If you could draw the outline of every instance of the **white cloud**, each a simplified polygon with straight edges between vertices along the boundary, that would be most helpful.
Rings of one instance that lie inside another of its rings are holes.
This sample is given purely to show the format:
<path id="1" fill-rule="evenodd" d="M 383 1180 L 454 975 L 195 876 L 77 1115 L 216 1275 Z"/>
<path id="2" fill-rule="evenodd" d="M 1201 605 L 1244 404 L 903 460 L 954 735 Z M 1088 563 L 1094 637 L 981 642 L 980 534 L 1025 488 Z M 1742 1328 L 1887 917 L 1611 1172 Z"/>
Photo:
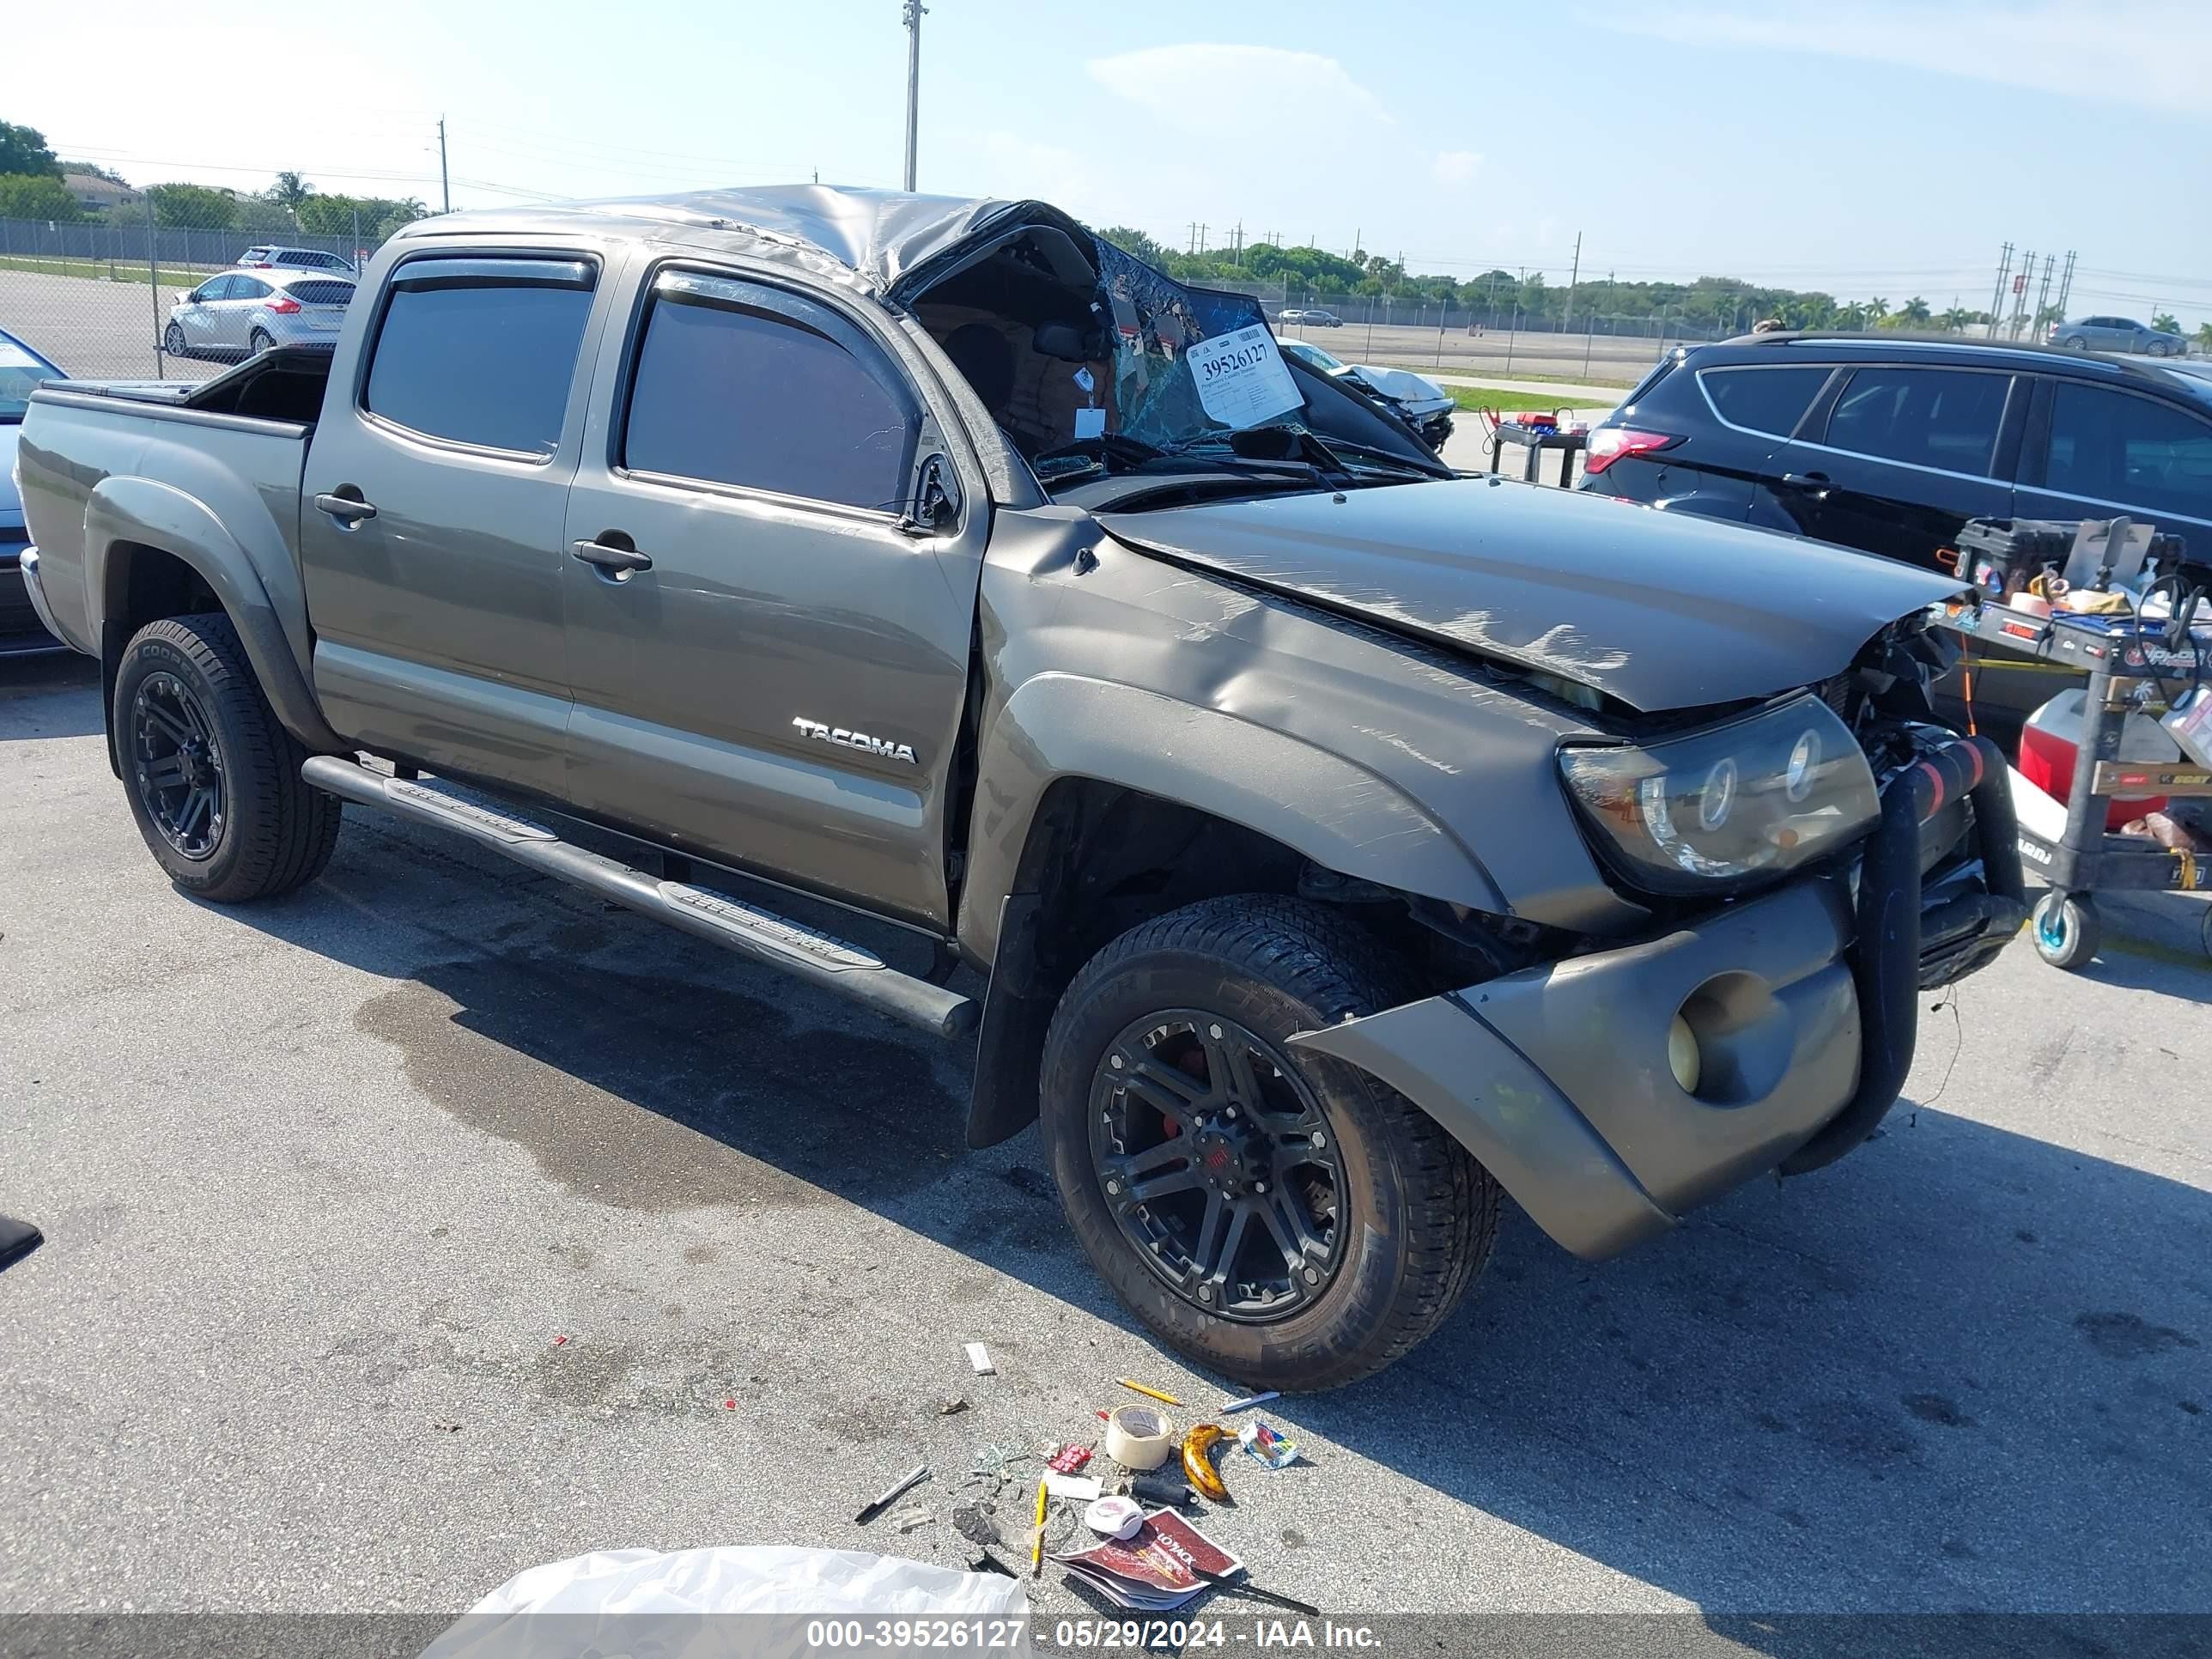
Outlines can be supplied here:
<path id="1" fill-rule="evenodd" d="M 1899 0 L 1801 0 L 1799 4 L 1752 8 L 1693 4 L 1619 10 L 1607 14 L 1619 28 L 1700 46 L 1747 46 L 1845 57 L 2103 101 L 2137 104 L 2200 117 L 2212 112 L 2202 66 L 2212 54 L 2212 9 L 2199 0 L 2103 0 L 2093 9 L 2076 0 L 1978 0 L 1939 7 Z"/>
<path id="2" fill-rule="evenodd" d="M 1388 125 L 1391 118 L 1377 97 L 1353 79 L 1336 59 L 1316 53 L 1253 45 L 1191 44 L 1147 48 L 1092 60 L 1086 66 L 1092 79 L 1115 95 L 1141 106 L 1163 122 L 1194 133 L 1225 137 L 1253 135 L 1257 111 L 1298 111 L 1297 125 L 1324 129 L 1351 115 Z"/>
<path id="3" fill-rule="evenodd" d="M 1431 162 L 1431 172 L 1437 182 L 1447 187 L 1462 187 L 1473 180 L 1481 167 L 1483 157 L 1480 153 L 1466 150 L 1450 150 L 1439 153 Z"/>

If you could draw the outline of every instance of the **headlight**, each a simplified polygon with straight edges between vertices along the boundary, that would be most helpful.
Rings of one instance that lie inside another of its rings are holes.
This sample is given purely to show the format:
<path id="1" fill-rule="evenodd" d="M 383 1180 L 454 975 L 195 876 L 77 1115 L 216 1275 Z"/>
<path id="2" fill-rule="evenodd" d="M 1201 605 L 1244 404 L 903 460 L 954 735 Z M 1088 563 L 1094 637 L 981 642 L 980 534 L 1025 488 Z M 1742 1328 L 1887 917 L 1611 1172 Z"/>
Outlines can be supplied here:
<path id="1" fill-rule="evenodd" d="M 1875 824 L 1881 809 L 1875 781 L 1863 752 L 1837 716 L 1819 698 L 1808 695 L 1742 721 L 1647 745 L 1570 746 L 1560 750 L 1560 765 L 1570 790 L 1624 878 L 1638 889 L 1661 894 L 1706 894 L 1743 887 L 1790 871 L 1845 845 Z"/>

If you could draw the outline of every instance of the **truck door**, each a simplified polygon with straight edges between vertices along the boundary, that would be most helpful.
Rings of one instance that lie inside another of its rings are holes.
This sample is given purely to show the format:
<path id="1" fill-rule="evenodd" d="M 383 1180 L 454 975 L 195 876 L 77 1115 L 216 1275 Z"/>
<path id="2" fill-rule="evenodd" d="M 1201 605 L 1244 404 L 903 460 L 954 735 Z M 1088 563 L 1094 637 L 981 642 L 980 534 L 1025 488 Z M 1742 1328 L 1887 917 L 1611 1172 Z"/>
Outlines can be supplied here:
<path id="1" fill-rule="evenodd" d="M 828 295 L 702 264 L 667 263 L 641 273 L 627 331 L 609 329 L 599 374 L 614 393 L 597 400 L 568 506 L 563 564 L 572 690 L 568 797 L 584 811 L 663 842 L 793 884 L 848 896 L 927 926 L 948 923 L 947 792 L 966 692 L 986 514 L 980 490 L 938 532 L 903 519 L 922 472 L 951 474 L 938 424 L 891 337 Z"/>
<path id="2" fill-rule="evenodd" d="M 599 269 L 596 258 L 566 252 L 537 257 L 421 255 L 396 266 L 352 360 L 342 350 L 306 465 L 300 538 L 319 697 L 336 728 L 374 750 L 446 770 L 558 794 L 563 781 L 568 704 L 562 613 L 565 499 L 580 447 Z"/>
<path id="3" fill-rule="evenodd" d="M 2024 392 L 2014 408 L 2014 376 L 2004 369 L 1882 365 L 1859 367 L 1826 391 L 1790 441 L 1778 447 L 1769 462 L 1771 504 L 1790 526 L 1810 537 L 1939 570 L 1938 550 L 1950 548 L 1967 519 L 2010 516 L 2012 455 L 2017 452 L 2026 401 Z"/>

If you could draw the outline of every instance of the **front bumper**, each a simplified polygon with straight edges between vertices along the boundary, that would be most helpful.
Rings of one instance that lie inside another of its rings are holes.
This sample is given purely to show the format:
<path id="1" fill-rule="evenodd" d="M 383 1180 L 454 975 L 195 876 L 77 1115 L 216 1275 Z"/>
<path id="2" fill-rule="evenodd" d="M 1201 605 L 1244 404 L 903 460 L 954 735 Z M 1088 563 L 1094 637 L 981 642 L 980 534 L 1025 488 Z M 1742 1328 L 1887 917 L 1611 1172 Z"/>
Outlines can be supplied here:
<path id="1" fill-rule="evenodd" d="M 1814 1169 L 1864 1141 L 1895 1099 L 1912 1057 L 1918 989 L 1973 969 L 2016 933 L 2026 909 L 2003 762 L 1985 739 L 1955 744 L 1893 777 L 1883 793 L 1884 818 L 1863 854 L 1856 898 L 1841 876 L 1809 878 L 1656 939 L 1515 974 L 1292 1039 L 1294 1046 L 1352 1063 L 1400 1091 L 1449 1130 L 1556 1242 L 1581 1256 L 1604 1257 L 1665 1230 L 1681 1214 L 1766 1170 Z M 1923 908 L 1921 826 L 1965 794 L 1974 803 L 1975 844 L 1967 853 L 1977 890 L 1964 894 L 1955 875 Z M 1698 1034 L 1704 1066 L 1696 1094 L 1680 1088 L 1668 1061 L 1668 1033 L 1679 1013 Z"/>

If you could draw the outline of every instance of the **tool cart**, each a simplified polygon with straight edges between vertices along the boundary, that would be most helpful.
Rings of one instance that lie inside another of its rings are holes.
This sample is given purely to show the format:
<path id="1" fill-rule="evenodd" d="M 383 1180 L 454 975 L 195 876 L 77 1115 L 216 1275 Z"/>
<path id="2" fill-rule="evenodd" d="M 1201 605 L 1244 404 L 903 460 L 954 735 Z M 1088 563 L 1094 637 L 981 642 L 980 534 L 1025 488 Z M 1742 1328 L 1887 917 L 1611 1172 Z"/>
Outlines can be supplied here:
<path id="1" fill-rule="evenodd" d="M 2061 829 L 2049 798 L 2014 774 L 2014 796 L 2021 817 L 2020 849 L 2029 868 L 2050 884 L 2031 915 L 2031 936 L 2039 955 L 2055 966 L 2072 969 L 2087 964 L 2097 950 L 2101 930 L 2094 897 L 2099 891 L 2195 891 L 2212 889 L 2212 855 L 2108 830 L 2108 809 L 2115 796 L 2161 795 L 2176 801 L 2212 799 L 2212 770 L 2183 757 L 2172 763 L 2121 760 L 2122 734 L 2130 713 L 2162 713 L 2169 691 L 2212 681 L 2212 629 L 2200 622 L 2191 635 L 2169 644 L 2166 623 L 2128 615 L 2038 614 L 1993 600 L 1948 605 L 1940 615 L 1946 626 L 2002 652 L 2076 669 L 2088 676 L 2083 721 Z M 2206 952 L 2212 955 L 2212 906 L 2201 923 Z"/>

